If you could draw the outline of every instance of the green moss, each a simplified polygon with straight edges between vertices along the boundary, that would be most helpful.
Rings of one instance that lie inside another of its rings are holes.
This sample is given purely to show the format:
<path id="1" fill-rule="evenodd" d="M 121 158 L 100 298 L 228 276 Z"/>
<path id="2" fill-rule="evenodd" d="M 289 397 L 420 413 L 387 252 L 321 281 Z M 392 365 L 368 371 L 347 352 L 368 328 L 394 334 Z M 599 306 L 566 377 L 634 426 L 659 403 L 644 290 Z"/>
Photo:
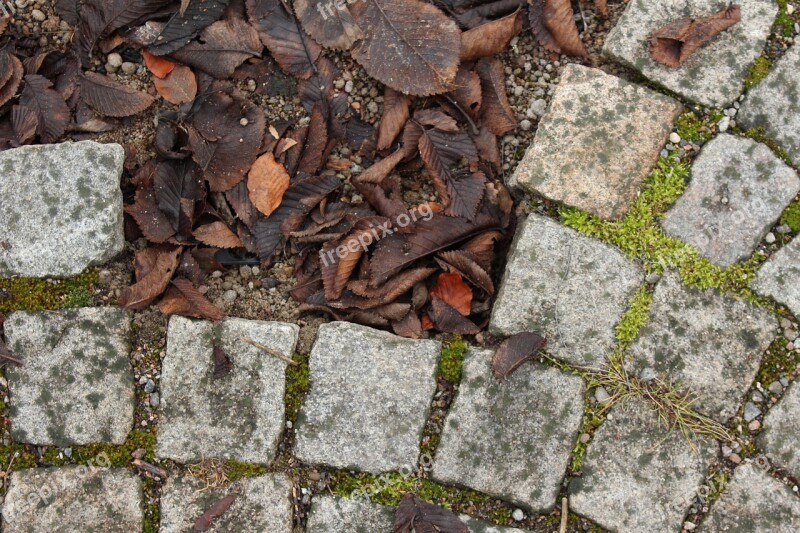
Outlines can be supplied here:
<path id="1" fill-rule="evenodd" d="M 706 142 L 713 137 L 713 124 L 710 120 L 706 121 L 702 120 L 693 112 L 685 112 L 676 120 L 676 129 L 681 138 L 689 141 L 698 142 Z"/>
<path id="2" fill-rule="evenodd" d="M 146 497 L 146 501 L 144 510 L 143 525 L 142 533 L 158 533 L 160 524 L 160 508 L 155 498 L 148 499 L 146 495 L 152 495 L 157 493 L 158 489 L 158 484 L 153 478 L 144 478 L 143 483 L 144 492 Z"/>
<path id="3" fill-rule="evenodd" d="M 641 329 L 647 321 L 649 308 L 652 301 L 652 294 L 646 286 L 642 286 L 631 299 L 629 309 L 622 317 L 616 327 L 616 337 L 622 348 L 627 347 L 636 337 Z"/>
<path id="4" fill-rule="evenodd" d="M 775 26 L 778 32 L 784 37 L 792 37 L 794 33 L 794 20 L 787 14 L 787 0 L 777 0 L 779 7 L 779 11 L 775 21 Z"/>
<path id="5" fill-rule="evenodd" d="M 785 210 L 780 219 L 780 223 L 789 226 L 793 232 L 797 233 L 800 232 L 800 201 L 796 201 Z"/>
<path id="6" fill-rule="evenodd" d="M 600 426 L 604 420 L 602 416 L 602 408 L 595 404 L 590 403 L 587 396 L 585 403 L 584 415 L 579 432 L 579 436 L 571 455 L 570 466 L 570 474 L 575 475 L 581 471 L 582 465 L 586 452 L 591 441 L 585 443 L 581 442 L 581 436 L 585 434 L 593 435 Z"/>
<path id="7" fill-rule="evenodd" d="M 21 310 L 33 311 L 42 310 L 53 310 L 74 307 L 83 307 L 91 305 L 92 285 L 97 282 L 97 273 L 94 269 L 71 279 L 63 280 L 51 280 L 23 278 L 0 279 L 0 293 L 4 293 L 4 297 L 0 298 L 0 312 L 5 313 Z"/>
<path id="8" fill-rule="evenodd" d="M 296 366 L 288 365 L 286 371 L 286 385 L 285 396 L 286 416 L 289 421 L 295 422 L 303 400 L 310 387 L 309 370 L 309 361 L 308 356 L 295 355 L 294 360 L 300 363 Z"/>
<path id="9" fill-rule="evenodd" d="M 800 364 L 800 353 L 786 350 L 787 340 L 782 336 L 778 336 L 771 344 L 763 356 L 758 375 L 757 381 L 766 387 L 783 376 L 792 376 L 797 365 Z"/>
<path id="10" fill-rule="evenodd" d="M 469 345 L 457 334 L 451 341 L 444 344 L 438 370 L 440 376 L 441 376 L 452 384 L 456 384 L 460 382 L 464 357 Z"/>
<path id="11" fill-rule="evenodd" d="M 227 476 L 232 482 L 244 478 L 253 477 L 265 474 L 270 470 L 266 465 L 243 463 L 229 458 L 225 463 L 225 472 Z"/>
<path id="12" fill-rule="evenodd" d="M 488 517 L 495 523 L 502 525 L 509 525 L 512 521 L 512 516 L 513 512 L 512 509 L 506 506 L 503 506 L 489 512 Z"/>
<path id="13" fill-rule="evenodd" d="M 660 158 L 656 168 L 646 181 L 641 194 L 635 201 L 626 216 L 620 221 L 607 221 L 572 208 L 561 208 L 560 215 L 562 222 L 582 233 L 593 236 L 617 247 L 629 257 L 640 260 L 647 271 L 661 273 L 666 269 L 676 270 L 686 284 L 699 288 L 713 288 L 737 294 L 750 301 L 764 302 L 750 291 L 748 284 L 763 259 L 757 256 L 724 270 L 715 266 L 691 246 L 669 236 L 663 231 L 658 223 L 666 210 L 684 192 L 689 174 L 689 167 L 674 157 Z M 630 331 L 622 331 L 622 336 L 630 335 Z"/>
<path id="14" fill-rule="evenodd" d="M 761 55 L 753 64 L 745 81 L 746 88 L 749 89 L 757 84 L 767 76 L 771 67 L 771 63 L 769 59 Z"/>
<path id="15" fill-rule="evenodd" d="M 781 159 L 789 166 L 793 166 L 791 159 L 789 157 L 788 152 L 772 139 L 766 135 L 764 128 L 752 128 L 741 133 L 745 136 L 766 145 Z"/>

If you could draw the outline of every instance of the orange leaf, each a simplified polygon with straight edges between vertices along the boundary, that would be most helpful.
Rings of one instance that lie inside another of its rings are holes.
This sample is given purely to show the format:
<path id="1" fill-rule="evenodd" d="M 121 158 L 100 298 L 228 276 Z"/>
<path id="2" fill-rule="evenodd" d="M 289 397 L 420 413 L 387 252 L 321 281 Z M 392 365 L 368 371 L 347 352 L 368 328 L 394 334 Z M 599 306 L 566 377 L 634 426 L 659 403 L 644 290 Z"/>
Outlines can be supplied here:
<path id="1" fill-rule="evenodd" d="M 155 87 L 158 92 L 164 99 L 173 104 L 178 105 L 191 102 L 195 99 L 197 92 L 197 82 L 196 77 L 190 68 L 182 65 L 176 65 L 174 69 L 163 79 L 155 78 L 154 83 Z"/>
<path id="2" fill-rule="evenodd" d="M 275 158 L 273 154 L 268 152 L 260 157 L 249 170 L 247 185 L 250 198 L 257 209 L 266 216 L 270 216 L 281 203 L 284 195 L 290 184 L 290 178 L 285 168 Z"/>
<path id="3" fill-rule="evenodd" d="M 220 248 L 239 248 L 243 246 L 241 240 L 228 227 L 224 222 L 216 221 L 196 228 L 193 233 L 194 237 L 199 241 L 207 245 Z"/>
<path id="4" fill-rule="evenodd" d="M 438 298 L 457 310 L 464 316 L 468 316 L 471 312 L 472 291 L 468 285 L 464 283 L 460 274 L 456 273 L 443 273 L 439 277 L 436 283 L 430 292 L 431 297 Z"/>
<path id="5" fill-rule="evenodd" d="M 164 79 L 178 64 L 163 57 L 153 55 L 146 50 L 142 52 L 145 64 L 152 74 L 157 78 Z"/>
<path id="6" fill-rule="evenodd" d="M 421 324 L 423 331 L 428 331 L 433 329 L 434 325 L 428 314 L 426 314 L 422 316 L 421 320 Z"/>

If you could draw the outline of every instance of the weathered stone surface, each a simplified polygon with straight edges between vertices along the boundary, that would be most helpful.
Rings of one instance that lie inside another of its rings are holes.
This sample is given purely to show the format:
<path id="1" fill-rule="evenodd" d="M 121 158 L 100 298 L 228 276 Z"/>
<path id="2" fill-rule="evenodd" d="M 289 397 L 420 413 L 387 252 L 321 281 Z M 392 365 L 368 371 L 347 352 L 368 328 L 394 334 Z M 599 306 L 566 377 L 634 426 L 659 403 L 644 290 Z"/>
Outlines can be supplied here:
<path id="1" fill-rule="evenodd" d="M 788 152 L 790 159 L 795 162 L 800 161 L 800 45 L 795 44 L 775 64 L 767 77 L 749 91 L 736 118 L 738 126 L 745 128 L 763 128 L 768 136 L 776 141 Z"/>
<path id="2" fill-rule="evenodd" d="M 682 109 L 682 105 L 673 99 L 592 68 L 571 64 L 565 67 L 549 109 L 539 124 L 534 141 L 509 181 L 510 186 L 525 189 L 607 219 L 619 219 L 625 214 L 638 193 L 645 177 L 650 173 L 668 137 L 673 122 Z"/>
<path id="3" fill-rule="evenodd" d="M 741 21 L 715 37 L 689 57 L 681 67 L 673 68 L 654 61 L 649 53 L 649 38 L 652 32 L 674 21 L 688 16 L 696 19 L 711 15 L 728 7 L 729 3 L 723 0 L 662 0 L 658 2 L 643 0 L 632 0 L 617 24 L 609 33 L 603 51 L 607 56 L 639 71 L 650 80 L 687 98 L 708 106 L 721 107 L 734 101 L 744 91 L 744 82 L 751 66 L 763 49 L 779 6 L 772 0 L 740 0 L 736 2 L 741 8 Z"/>
<path id="4" fill-rule="evenodd" d="M 162 491 L 160 513 L 160 533 L 179 533 L 194 531 L 194 522 L 218 500 L 231 494 L 237 494 L 237 498 L 224 514 L 213 521 L 212 526 L 208 531 L 217 532 L 258 533 L 266 532 L 287 533 L 292 530 L 292 516 L 291 483 L 284 474 L 269 474 L 256 477 L 242 479 L 232 484 L 206 489 L 206 484 L 203 480 L 183 477 L 171 478 L 167 481 Z"/>
<path id="5" fill-rule="evenodd" d="M 88 467 L 84 465 L 45 469 L 24 469 L 11 474 L 10 486 L 4 502 L 2 528 L 5 533 L 71 533 L 78 532 L 126 533 L 142 530 L 143 518 L 143 501 L 141 480 L 129 470 Z"/>
<path id="6" fill-rule="evenodd" d="M 284 401 L 286 363 L 241 340 L 250 339 L 288 357 L 292 357 L 300 328 L 293 324 L 254 321 L 230 318 L 216 326 L 209 322 L 171 317 L 167 339 L 167 354 L 163 361 L 161 388 L 162 417 L 158 428 L 156 450 L 158 456 L 186 463 L 212 457 L 233 458 L 242 462 L 269 463 L 273 460 L 285 424 Z M 225 352 L 233 364 L 233 370 L 222 378 L 213 378 L 215 364 L 213 350 L 214 341 Z"/>
<path id="7" fill-rule="evenodd" d="M 571 510 L 596 522 L 603 527 L 613 531 L 645 531 L 652 533 L 680 531 L 685 513 L 702 485 L 707 467 L 713 460 L 717 452 L 717 445 L 708 441 L 689 442 L 679 430 L 670 431 L 659 422 L 658 414 L 640 400 L 628 400 L 612 409 L 607 421 L 598 429 L 584 459 L 582 467 L 583 476 L 572 481 L 569 488 L 571 493 L 570 506 Z"/>
<path id="8" fill-rule="evenodd" d="M 759 436 L 759 445 L 772 460 L 792 473 L 795 477 L 800 478 L 800 448 L 798 448 L 798 436 L 800 436 L 800 385 L 793 383 L 778 404 L 770 409 L 764 419 L 763 426 L 764 430 Z"/>
<path id="9" fill-rule="evenodd" d="M 361 533 L 386 532 L 392 531 L 395 511 L 393 508 L 372 503 L 364 499 L 347 499 L 324 496 L 318 496 L 313 499 L 306 529 L 306 533 Z"/>
<path id="10" fill-rule="evenodd" d="M 623 256 L 619 250 L 538 215 L 531 215 L 520 226 L 510 254 L 503 282 L 500 288 L 490 324 L 491 331 L 505 336 L 524 331 L 538 332 L 546 336 L 550 353 L 575 365 L 597 368 L 604 365 L 615 344 L 614 328 L 629 306 L 629 301 L 644 280 L 644 274 L 640 267 Z"/>
<path id="11" fill-rule="evenodd" d="M 310 356 L 310 390 L 298 418 L 295 450 L 297 458 L 307 463 L 320 463 L 340 468 L 352 468 L 375 473 L 416 466 L 422 433 L 436 385 L 435 373 L 442 346 L 438 342 L 409 340 L 363 326 L 341 322 L 322 325 Z"/>
<path id="12" fill-rule="evenodd" d="M 443 483 L 469 487 L 538 512 L 548 512 L 554 505 L 576 440 L 583 413 L 583 384 L 582 379 L 539 364 L 524 364 L 502 383 L 494 378 L 491 367 L 492 351 L 471 349 L 466 353 L 460 389 L 447 417 L 432 471 L 432 478 Z"/>
<path id="13" fill-rule="evenodd" d="M 792 242 L 785 246 L 768 260 L 757 273 L 752 287 L 755 291 L 773 298 L 777 301 L 787 306 L 796 316 L 800 316 L 800 238 L 796 237 Z"/>
<path id="14" fill-rule="evenodd" d="M 470 533 L 525 533 L 525 531 L 515 528 L 499 526 L 487 523 L 465 515 L 460 516 L 461 521 L 465 523 Z"/>
<path id="15" fill-rule="evenodd" d="M 124 246 L 122 197 L 120 182 L 124 159 L 123 147 L 115 144 L 104 145 L 87 141 L 71 144 L 27 146 L 0 153 L 0 168 L 3 178 L 0 182 L 0 278 L 13 276 L 36 277 L 64 277 L 78 274 L 89 266 L 106 262 L 120 252 Z"/>
<path id="16" fill-rule="evenodd" d="M 696 409 L 720 421 L 725 421 L 735 414 L 745 394 L 755 377 L 764 353 L 777 333 L 778 321 L 770 312 L 729 296 L 724 296 L 713 290 L 698 290 L 683 285 L 676 274 L 668 272 L 659 283 L 654 294 L 648 321 L 631 347 L 626 357 L 628 371 L 646 378 L 660 376 L 684 386 L 697 398 Z"/>
<path id="17" fill-rule="evenodd" d="M 25 363 L 21 367 L 7 366 L 6 371 L 10 391 L 9 416 L 11 420 L 11 434 L 15 441 L 34 444 L 66 446 L 102 442 L 123 443 L 133 424 L 134 404 L 134 385 L 128 350 L 129 316 L 125 311 L 114 308 L 84 308 L 59 311 L 12 313 L 4 324 L 10 350 Z"/>
<path id="18" fill-rule="evenodd" d="M 800 179 L 794 171 L 773 154 L 768 147 L 755 141 L 726 134 L 722 134 L 705 145 L 693 164 L 691 181 L 686 191 L 667 214 L 663 226 L 667 233 L 692 245 L 715 264 L 723 268 L 748 258 L 800 189 Z"/>
<path id="19" fill-rule="evenodd" d="M 733 478 L 702 524 L 699 532 L 717 533 L 739 531 L 750 533 L 794 533 L 800 530 L 800 500 L 789 488 L 773 477 L 766 471 L 753 464 L 743 464 L 734 471 Z"/>

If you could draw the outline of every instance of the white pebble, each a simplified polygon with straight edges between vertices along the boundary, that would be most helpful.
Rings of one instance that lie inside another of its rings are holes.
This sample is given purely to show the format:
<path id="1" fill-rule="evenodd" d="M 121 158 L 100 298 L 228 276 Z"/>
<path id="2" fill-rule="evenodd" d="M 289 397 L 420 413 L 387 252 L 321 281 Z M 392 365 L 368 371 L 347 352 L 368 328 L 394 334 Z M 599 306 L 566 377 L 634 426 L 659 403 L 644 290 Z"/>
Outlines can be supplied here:
<path id="1" fill-rule="evenodd" d="M 791 15 L 794 13 L 795 9 L 795 8 L 793 5 L 789 4 L 786 8 L 787 15 Z"/>
<path id="2" fill-rule="evenodd" d="M 680 143 L 681 139 L 680 135 L 675 132 L 672 132 L 669 137 L 669 141 L 674 144 L 676 144 Z"/>
<path id="3" fill-rule="evenodd" d="M 345 92 L 350 93 L 352 92 L 354 88 L 354 84 L 352 80 L 347 80 L 345 84 Z"/>
<path id="4" fill-rule="evenodd" d="M 41 22 L 45 21 L 47 17 L 44 12 L 38 9 L 34 9 L 31 13 L 32 18 L 37 21 Z"/>
<path id="5" fill-rule="evenodd" d="M 240 123 L 241 126 L 246 126 L 249 124 L 249 120 L 246 118 L 242 118 L 239 123 Z"/>
<path id="6" fill-rule="evenodd" d="M 767 234 L 765 238 L 766 242 L 770 244 L 774 243 L 776 240 L 776 236 L 771 232 Z"/>
<path id="7" fill-rule="evenodd" d="M 532 126 L 531 121 L 527 119 L 523 119 L 519 124 L 521 129 L 525 131 L 526 131 L 530 130 L 531 126 Z"/>
<path id="8" fill-rule="evenodd" d="M 718 126 L 718 130 L 720 133 L 725 132 L 727 131 L 730 125 L 730 118 L 729 116 L 725 116 L 719 121 Z"/>
<path id="9" fill-rule="evenodd" d="M 131 62 L 123 62 L 122 66 L 121 64 L 121 69 L 124 74 L 128 75 L 132 75 L 136 72 L 137 68 L 135 64 Z"/>
<path id="10" fill-rule="evenodd" d="M 118 68 L 122 66 L 123 60 L 120 54 L 116 53 L 110 53 L 107 58 L 107 64 L 115 68 Z"/>
<path id="11" fill-rule="evenodd" d="M 521 509 L 518 508 L 514 510 L 512 514 L 512 518 L 516 521 L 521 521 L 526 517 Z"/>

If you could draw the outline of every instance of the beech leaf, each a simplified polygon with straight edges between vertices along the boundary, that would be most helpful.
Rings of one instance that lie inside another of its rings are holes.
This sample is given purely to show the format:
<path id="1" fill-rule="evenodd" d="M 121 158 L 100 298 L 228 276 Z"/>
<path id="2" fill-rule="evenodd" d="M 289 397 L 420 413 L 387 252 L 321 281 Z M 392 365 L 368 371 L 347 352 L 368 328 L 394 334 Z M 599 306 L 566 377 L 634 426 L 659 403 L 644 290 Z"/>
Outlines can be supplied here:
<path id="1" fill-rule="evenodd" d="M 738 23 L 741 19 L 740 5 L 732 5 L 706 18 L 696 19 L 686 17 L 670 23 L 654 31 L 650 37 L 650 53 L 653 59 L 672 68 L 676 68 L 680 66 L 695 52 L 718 34 Z"/>
<path id="2" fill-rule="evenodd" d="M 529 18 L 532 30 L 538 42 L 546 49 L 552 52 L 565 54 L 584 58 L 588 58 L 588 52 L 580 38 L 574 18 L 574 14 L 570 0 L 530 0 Z"/>
<path id="3" fill-rule="evenodd" d="M 509 376 L 526 361 L 534 359 L 540 351 L 544 349 L 547 343 L 546 339 L 536 333 L 526 332 L 521 332 L 505 340 L 496 351 L 492 359 L 492 367 L 495 378 L 502 379 Z"/>
<path id="4" fill-rule="evenodd" d="M 171 283 L 164 296 L 159 303 L 159 310 L 166 315 L 173 315 L 188 316 L 207 320 L 218 321 L 224 319 L 224 314 L 215 306 L 203 296 L 193 284 L 188 279 L 181 277 L 176 277 Z"/>
<path id="5" fill-rule="evenodd" d="M 469 61 L 498 54 L 506 50 L 512 38 L 521 32 L 523 28 L 523 11 L 516 11 L 510 15 L 496 20 L 491 21 L 462 33 L 460 57 L 461 61 Z"/>
<path id="6" fill-rule="evenodd" d="M 113 117 L 125 117 L 135 115 L 144 111 L 154 103 L 155 99 L 146 93 L 137 91 L 123 85 L 105 76 L 88 70 L 80 78 L 81 96 L 86 104 L 101 115 Z"/>
<path id="7" fill-rule="evenodd" d="M 218 79 L 226 79 L 233 75 L 236 68 L 249 58 L 260 56 L 263 48 L 258 32 L 247 22 L 238 18 L 218 21 L 204 29 L 201 33 L 198 41 L 193 41 L 186 46 L 172 54 L 175 59 L 198 70 L 205 72 Z"/>
<path id="8" fill-rule="evenodd" d="M 262 213 L 268 217 L 276 210 L 281 203 L 284 195 L 290 184 L 290 178 L 285 168 L 277 161 L 272 153 L 268 152 L 256 160 L 248 175 L 247 186 L 251 203 Z"/>
<path id="9" fill-rule="evenodd" d="M 65 132 L 70 119 L 70 111 L 62 96 L 52 88 L 52 83 L 41 75 L 26 75 L 25 80 L 25 85 L 20 98 L 20 103 L 35 113 L 38 121 L 37 132 L 42 143 L 47 144 L 56 142 Z"/>
<path id="10" fill-rule="evenodd" d="M 338 8 L 338 2 L 327 0 L 295 0 L 294 8 L 304 30 L 316 41 L 326 47 L 339 50 L 349 50 L 355 42 L 363 37 L 362 31 L 346 7 Z"/>
<path id="11" fill-rule="evenodd" d="M 409 106 L 411 100 L 405 95 L 399 93 L 390 87 L 387 87 L 384 94 L 384 111 L 379 126 L 378 133 L 377 150 L 384 150 L 389 148 L 402 130 L 410 116 Z"/>

